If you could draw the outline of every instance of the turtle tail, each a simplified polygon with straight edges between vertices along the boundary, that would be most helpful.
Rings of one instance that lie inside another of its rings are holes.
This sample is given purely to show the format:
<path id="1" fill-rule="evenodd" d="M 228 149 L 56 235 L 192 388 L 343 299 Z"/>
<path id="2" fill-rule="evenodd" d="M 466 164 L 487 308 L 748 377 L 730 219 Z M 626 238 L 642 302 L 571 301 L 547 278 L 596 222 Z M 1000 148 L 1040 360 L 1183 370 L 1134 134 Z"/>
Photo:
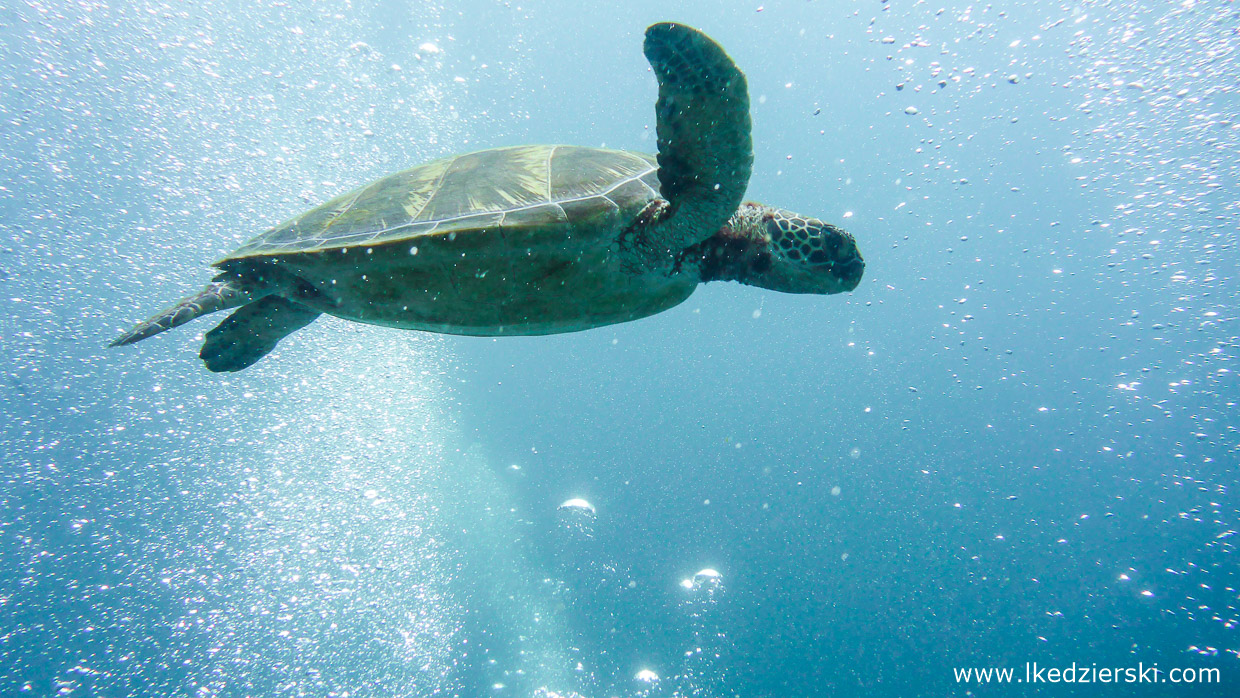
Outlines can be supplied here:
<path id="1" fill-rule="evenodd" d="M 134 327 L 109 344 L 110 348 L 134 343 L 183 324 L 200 316 L 218 311 L 241 306 L 270 294 L 271 292 L 245 287 L 229 274 L 229 278 L 217 278 L 196 294 L 183 298 L 168 308 Z"/>

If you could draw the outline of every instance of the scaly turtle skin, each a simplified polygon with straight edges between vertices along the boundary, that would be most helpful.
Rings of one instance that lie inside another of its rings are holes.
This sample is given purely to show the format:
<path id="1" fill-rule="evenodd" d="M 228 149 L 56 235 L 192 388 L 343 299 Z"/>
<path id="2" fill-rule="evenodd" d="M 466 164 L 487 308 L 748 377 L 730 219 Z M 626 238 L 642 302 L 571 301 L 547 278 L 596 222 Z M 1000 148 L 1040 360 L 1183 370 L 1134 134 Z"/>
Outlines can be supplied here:
<path id="1" fill-rule="evenodd" d="M 571 146 L 524 146 L 487 150 L 437 160 L 384 178 L 336 198 L 260 235 L 215 264 L 222 272 L 203 290 L 128 331 L 113 346 L 136 342 L 210 312 L 239 308 L 207 335 L 201 355 L 210 371 L 240 371 L 271 351 L 279 340 L 324 314 L 377 325 L 465 335 L 535 335 L 575 331 L 647 317 L 683 302 L 704 281 L 733 280 L 786 292 L 828 294 L 853 290 L 865 267 L 851 235 L 817 219 L 742 201 L 753 163 L 746 79 L 720 47 L 702 33 L 683 25 L 663 23 L 648 28 L 644 48 L 659 81 L 657 113 L 658 155 Z"/>

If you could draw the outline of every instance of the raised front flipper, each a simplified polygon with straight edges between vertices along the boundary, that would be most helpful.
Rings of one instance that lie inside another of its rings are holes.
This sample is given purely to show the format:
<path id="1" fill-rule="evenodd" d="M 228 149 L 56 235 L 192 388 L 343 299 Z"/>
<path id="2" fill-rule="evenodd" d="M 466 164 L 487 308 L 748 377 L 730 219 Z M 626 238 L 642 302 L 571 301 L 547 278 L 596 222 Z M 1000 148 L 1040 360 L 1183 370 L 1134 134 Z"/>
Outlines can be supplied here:
<path id="1" fill-rule="evenodd" d="M 211 372 L 230 372 L 242 370 L 256 362 L 272 350 L 282 338 L 309 324 L 322 313 L 274 294 L 242 307 L 206 334 L 200 357 Z"/>
<path id="2" fill-rule="evenodd" d="M 664 266 L 663 258 L 716 234 L 738 208 L 748 184 L 753 160 L 748 92 L 745 77 L 719 45 L 698 30 L 676 23 L 658 23 L 648 28 L 643 49 L 659 81 L 659 95 L 656 107 L 660 193 L 671 205 L 659 213 L 653 226 L 637 237 L 637 252 L 658 267 Z"/>

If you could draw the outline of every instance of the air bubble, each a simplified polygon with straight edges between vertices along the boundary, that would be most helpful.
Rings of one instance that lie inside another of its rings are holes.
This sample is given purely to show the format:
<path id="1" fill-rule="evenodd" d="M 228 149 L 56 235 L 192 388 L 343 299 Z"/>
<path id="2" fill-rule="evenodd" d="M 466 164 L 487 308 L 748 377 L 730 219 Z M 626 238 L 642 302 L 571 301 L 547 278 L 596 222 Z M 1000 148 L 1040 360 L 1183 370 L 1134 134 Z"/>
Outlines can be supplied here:
<path id="1" fill-rule="evenodd" d="M 568 534 L 569 538 L 575 540 L 586 540 L 593 537 L 597 514 L 595 507 L 585 499 L 579 498 L 572 498 L 564 502 L 557 507 L 557 518 L 561 530 Z"/>

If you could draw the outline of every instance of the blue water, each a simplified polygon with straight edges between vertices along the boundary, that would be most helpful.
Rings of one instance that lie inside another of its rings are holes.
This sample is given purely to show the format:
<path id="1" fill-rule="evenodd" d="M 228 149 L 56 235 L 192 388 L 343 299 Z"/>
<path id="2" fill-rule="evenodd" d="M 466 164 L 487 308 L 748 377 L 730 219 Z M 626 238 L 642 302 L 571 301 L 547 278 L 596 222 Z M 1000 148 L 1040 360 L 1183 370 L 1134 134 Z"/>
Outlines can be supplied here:
<path id="1" fill-rule="evenodd" d="M 1228 2 L 949 3 L 800 0 L 736 3 L 420 3 L 327 0 L 317 3 L 33 2 L 0 6 L 0 401 L 0 696 L 402 696 L 1235 695 L 1240 675 L 1238 336 L 1240 204 L 1240 9 Z M 868 263 L 864 283 L 848 296 L 786 296 L 726 282 L 702 287 L 686 304 L 646 320 L 569 335 L 497 339 L 433 336 L 321 319 L 242 374 L 210 375 L 195 357 L 208 319 L 121 351 L 104 348 L 124 328 L 207 281 L 209 263 L 266 227 L 371 179 L 447 153 L 543 141 L 653 151 L 655 81 L 639 50 L 645 26 L 669 18 L 700 27 L 725 46 L 750 79 L 756 163 L 749 198 L 839 223 L 855 235 Z M 1214 672 L 1214 683 L 981 685 L 958 682 L 957 669 L 1013 667 L 1020 679 L 1031 664 Z"/>

